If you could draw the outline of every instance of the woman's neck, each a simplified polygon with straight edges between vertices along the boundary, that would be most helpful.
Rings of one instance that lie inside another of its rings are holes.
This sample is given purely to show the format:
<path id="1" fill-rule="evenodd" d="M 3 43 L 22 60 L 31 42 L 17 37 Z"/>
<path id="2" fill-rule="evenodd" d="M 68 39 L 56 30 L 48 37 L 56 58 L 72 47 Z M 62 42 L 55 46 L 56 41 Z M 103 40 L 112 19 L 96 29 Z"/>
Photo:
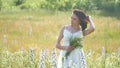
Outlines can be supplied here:
<path id="1" fill-rule="evenodd" d="M 80 26 L 78 25 L 71 25 L 72 28 L 76 30 L 80 29 Z"/>

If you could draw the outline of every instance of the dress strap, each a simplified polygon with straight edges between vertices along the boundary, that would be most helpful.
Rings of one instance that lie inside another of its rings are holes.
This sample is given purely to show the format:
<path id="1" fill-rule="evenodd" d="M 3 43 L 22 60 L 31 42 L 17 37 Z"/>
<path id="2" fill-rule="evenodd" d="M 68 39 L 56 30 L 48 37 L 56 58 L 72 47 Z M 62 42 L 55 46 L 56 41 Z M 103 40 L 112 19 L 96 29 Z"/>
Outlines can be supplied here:
<path id="1" fill-rule="evenodd" d="M 64 25 L 64 30 L 68 29 L 67 28 L 67 25 Z"/>

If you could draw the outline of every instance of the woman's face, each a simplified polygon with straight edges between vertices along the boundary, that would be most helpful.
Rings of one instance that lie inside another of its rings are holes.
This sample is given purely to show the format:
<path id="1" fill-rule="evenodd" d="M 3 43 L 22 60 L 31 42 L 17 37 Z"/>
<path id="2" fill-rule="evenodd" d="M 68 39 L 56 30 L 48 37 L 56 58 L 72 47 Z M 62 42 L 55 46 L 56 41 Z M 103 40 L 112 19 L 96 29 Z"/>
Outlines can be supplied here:
<path id="1" fill-rule="evenodd" d="M 71 19 L 71 24 L 74 25 L 79 25 L 80 20 L 79 19 L 75 14 L 72 14 Z"/>

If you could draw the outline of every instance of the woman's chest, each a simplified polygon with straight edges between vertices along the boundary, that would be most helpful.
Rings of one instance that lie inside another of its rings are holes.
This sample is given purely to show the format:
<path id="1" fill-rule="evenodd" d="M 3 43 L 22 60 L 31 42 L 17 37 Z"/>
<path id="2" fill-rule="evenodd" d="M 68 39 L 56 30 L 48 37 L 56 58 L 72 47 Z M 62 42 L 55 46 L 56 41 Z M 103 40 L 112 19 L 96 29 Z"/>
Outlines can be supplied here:
<path id="1" fill-rule="evenodd" d="M 76 33 L 71 33 L 71 32 L 65 29 L 63 33 L 63 38 L 67 40 L 68 38 L 68 41 L 71 37 L 75 38 L 73 37 L 83 37 L 83 35 L 81 31 L 75 32 Z"/>

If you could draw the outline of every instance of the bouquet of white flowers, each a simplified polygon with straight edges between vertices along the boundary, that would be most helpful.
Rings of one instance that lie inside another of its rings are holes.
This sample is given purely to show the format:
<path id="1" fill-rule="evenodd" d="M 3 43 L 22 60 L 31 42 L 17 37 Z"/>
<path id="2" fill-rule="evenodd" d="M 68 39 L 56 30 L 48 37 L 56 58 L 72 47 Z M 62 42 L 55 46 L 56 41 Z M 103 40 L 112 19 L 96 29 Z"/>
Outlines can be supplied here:
<path id="1" fill-rule="evenodd" d="M 71 45 L 74 49 L 79 47 L 80 48 L 84 47 L 83 46 L 81 40 L 82 42 L 82 38 L 81 37 L 77 37 L 73 38 L 72 37 L 69 39 L 70 43 L 70 47 Z M 67 59 L 67 56 L 69 56 L 70 52 L 67 52 L 65 55 Z"/>

